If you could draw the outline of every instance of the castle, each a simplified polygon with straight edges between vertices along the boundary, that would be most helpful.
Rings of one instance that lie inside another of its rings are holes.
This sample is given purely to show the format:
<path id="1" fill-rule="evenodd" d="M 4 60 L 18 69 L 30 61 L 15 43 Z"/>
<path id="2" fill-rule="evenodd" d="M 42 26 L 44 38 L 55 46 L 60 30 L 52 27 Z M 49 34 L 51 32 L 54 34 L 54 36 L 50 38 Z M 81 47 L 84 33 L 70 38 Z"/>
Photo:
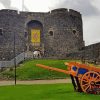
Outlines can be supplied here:
<path id="1" fill-rule="evenodd" d="M 15 42 L 16 55 L 17 55 L 24 51 L 30 52 L 34 52 L 36 50 L 40 51 L 43 57 L 62 57 L 60 58 L 65 57 L 65 53 L 71 53 L 77 51 L 83 47 L 84 47 L 83 34 L 82 25 L 82 21 L 81 14 L 78 12 L 70 9 L 68 10 L 63 8 L 61 9 L 56 9 L 46 13 L 32 12 L 18 12 L 14 10 L 9 10 L 5 9 L 0 11 L 0 29 L 1 33 L 0 38 L 0 60 L 2 60 L 2 58 L 8 60 L 12 59 L 14 57 L 13 53 L 14 47 L 14 40 Z M 14 34 L 15 36 L 15 41 L 14 38 Z"/>
<path id="2" fill-rule="evenodd" d="M 19 12 L 15 10 L 11 10 L 7 9 L 0 10 L 0 61 L 4 60 L 8 61 L 15 57 L 23 52 L 25 52 L 28 54 L 32 55 L 34 51 L 40 51 L 41 57 L 44 58 L 66 58 L 73 55 L 76 57 L 80 57 L 80 55 L 84 55 L 85 45 L 84 46 L 83 35 L 82 17 L 80 13 L 71 9 L 59 8 L 61 9 L 55 9 L 49 12 L 44 13 L 40 12 Z M 14 49 L 15 51 L 15 56 L 14 53 Z M 90 48 L 89 49 L 91 52 Z"/>

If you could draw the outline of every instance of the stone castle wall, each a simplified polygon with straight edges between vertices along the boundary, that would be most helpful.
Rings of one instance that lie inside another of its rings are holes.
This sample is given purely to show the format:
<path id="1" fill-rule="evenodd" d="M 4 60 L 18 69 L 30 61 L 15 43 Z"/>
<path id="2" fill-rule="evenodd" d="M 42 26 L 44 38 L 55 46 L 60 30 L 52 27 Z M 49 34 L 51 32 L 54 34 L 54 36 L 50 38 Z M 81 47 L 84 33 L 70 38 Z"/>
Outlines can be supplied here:
<path id="1" fill-rule="evenodd" d="M 87 61 L 92 63 L 99 64 L 100 64 L 100 43 L 97 43 L 93 44 L 83 47 L 80 51 L 67 54 L 66 52 L 66 58 L 73 59 L 78 59 Z"/>
<path id="2" fill-rule="evenodd" d="M 15 34 L 16 49 L 16 55 L 20 54 L 21 53 L 24 47 L 24 43 L 22 39 L 22 38 L 25 39 L 23 38 L 24 26 L 23 17 L 19 15 L 18 15 L 17 11 L 9 10 L 1 10 L 0 13 L 0 27 L 2 30 L 2 35 L 0 35 L 0 60 L 9 60 L 13 58 L 14 56 L 14 36 Z M 22 47 L 23 45 L 23 48 Z"/>
<path id="3" fill-rule="evenodd" d="M 95 43 L 97 44 L 93 44 L 85 47 L 84 54 L 85 54 L 84 58 L 85 56 L 85 59 L 93 61 L 94 63 L 99 62 L 100 64 L 100 43 Z"/>
<path id="4" fill-rule="evenodd" d="M 81 15 L 78 13 L 76 14 L 73 10 L 69 10 L 69 11 L 65 9 L 61 10 L 63 9 L 59 10 L 60 9 L 52 11 L 51 11 L 50 15 L 46 18 L 46 22 L 47 22 L 49 23 L 45 23 L 47 30 L 46 28 L 46 33 L 48 33 L 48 30 L 53 30 L 54 34 L 54 36 L 53 37 L 49 36 L 48 35 L 47 40 L 48 42 L 46 43 L 50 43 L 49 46 L 50 44 L 49 49 L 50 47 L 49 51 L 51 48 L 51 51 L 55 51 L 51 53 L 55 54 L 60 57 L 65 56 L 65 52 L 69 53 L 72 52 L 78 51 L 80 48 L 84 46 L 83 41 L 82 25 Z M 74 30 L 75 32 L 75 33 L 73 32 Z M 75 14 L 72 13 L 74 12 Z"/>
<path id="5" fill-rule="evenodd" d="M 46 13 L 34 12 L 18 12 L 14 10 L 0 10 L 0 29 L 2 29 L 3 33 L 4 34 L 0 35 L 0 60 L 9 60 L 13 58 L 14 56 L 14 35 L 15 37 L 15 43 L 16 55 L 20 54 L 22 52 L 26 51 L 28 47 L 27 45 L 29 45 L 29 51 L 33 51 L 32 52 L 35 50 L 35 47 L 31 45 L 30 37 L 30 33 L 29 33 L 27 24 L 31 21 L 38 21 L 41 23 L 42 27 L 41 43 L 40 47 L 36 47 L 42 52 L 43 50 L 44 54 L 43 57 L 49 57 L 54 58 L 52 57 L 60 58 L 64 58 L 66 57 L 66 53 L 78 52 L 82 47 L 84 47 L 83 35 L 82 22 L 81 14 L 78 12 L 70 9 L 68 10 L 63 8 L 61 9 L 56 9 Z M 27 33 L 27 38 L 26 36 L 25 38 L 25 33 Z M 28 36 L 29 37 L 28 40 L 27 39 Z"/>

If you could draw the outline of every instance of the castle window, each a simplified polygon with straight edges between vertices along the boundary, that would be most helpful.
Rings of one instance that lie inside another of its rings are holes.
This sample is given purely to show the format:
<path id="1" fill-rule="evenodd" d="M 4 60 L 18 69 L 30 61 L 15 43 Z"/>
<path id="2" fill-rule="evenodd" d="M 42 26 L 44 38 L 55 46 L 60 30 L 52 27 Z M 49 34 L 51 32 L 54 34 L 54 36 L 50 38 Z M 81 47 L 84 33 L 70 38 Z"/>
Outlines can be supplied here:
<path id="1" fill-rule="evenodd" d="M 73 33 L 76 34 L 76 30 L 73 30 Z"/>
<path id="2" fill-rule="evenodd" d="M 3 29 L 0 29 L 0 35 L 3 35 Z"/>
<path id="3" fill-rule="evenodd" d="M 49 31 L 49 35 L 52 36 L 53 36 L 53 31 Z"/>
<path id="4" fill-rule="evenodd" d="M 24 34 L 25 39 L 27 37 L 28 33 L 26 31 Z"/>
<path id="5" fill-rule="evenodd" d="M 77 32 L 74 28 L 73 31 L 72 31 L 75 36 L 78 37 L 78 30 Z"/>

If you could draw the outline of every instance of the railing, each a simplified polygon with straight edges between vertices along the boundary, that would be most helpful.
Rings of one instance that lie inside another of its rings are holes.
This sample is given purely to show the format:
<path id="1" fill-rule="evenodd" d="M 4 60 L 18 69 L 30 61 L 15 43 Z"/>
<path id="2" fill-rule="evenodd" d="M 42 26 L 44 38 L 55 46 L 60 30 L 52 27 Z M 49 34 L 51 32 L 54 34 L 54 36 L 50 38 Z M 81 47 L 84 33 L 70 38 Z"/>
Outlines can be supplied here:
<path id="1" fill-rule="evenodd" d="M 10 67 L 14 66 L 14 57 L 12 60 L 8 61 L 0 61 L 0 68 L 3 67 Z M 24 52 L 20 54 L 15 57 L 16 59 L 16 65 L 20 63 L 20 62 L 26 60 L 24 59 L 28 57 L 27 56 L 25 52 Z"/>

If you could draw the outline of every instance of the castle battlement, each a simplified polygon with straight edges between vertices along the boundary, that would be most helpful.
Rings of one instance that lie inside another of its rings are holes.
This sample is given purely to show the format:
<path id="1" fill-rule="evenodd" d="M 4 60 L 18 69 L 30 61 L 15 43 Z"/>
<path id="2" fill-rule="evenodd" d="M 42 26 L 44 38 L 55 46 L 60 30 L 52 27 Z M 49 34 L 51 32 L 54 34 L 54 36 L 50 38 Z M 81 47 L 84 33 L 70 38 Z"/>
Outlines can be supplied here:
<path id="1" fill-rule="evenodd" d="M 80 17 L 81 19 L 81 15 L 80 12 L 70 9 L 69 10 L 69 15 L 76 16 L 76 17 Z"/>
<path id="2" fill-rule="evenodd" d="M 1 9 L 3 10 L 0 10 L 0 14 L 8 14 L 17 15 L 18 13 L 18 11 L 16 10 L 5 9 Z"/>

